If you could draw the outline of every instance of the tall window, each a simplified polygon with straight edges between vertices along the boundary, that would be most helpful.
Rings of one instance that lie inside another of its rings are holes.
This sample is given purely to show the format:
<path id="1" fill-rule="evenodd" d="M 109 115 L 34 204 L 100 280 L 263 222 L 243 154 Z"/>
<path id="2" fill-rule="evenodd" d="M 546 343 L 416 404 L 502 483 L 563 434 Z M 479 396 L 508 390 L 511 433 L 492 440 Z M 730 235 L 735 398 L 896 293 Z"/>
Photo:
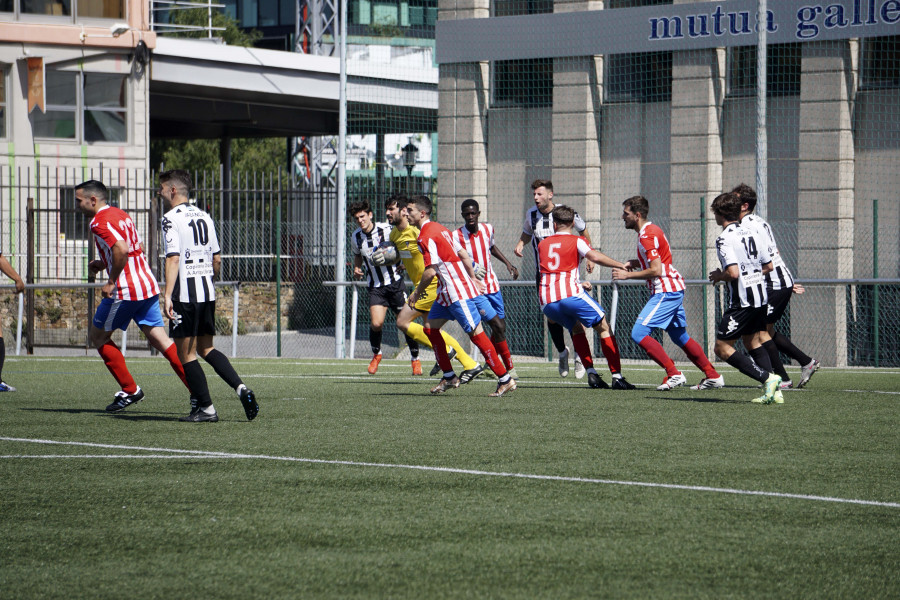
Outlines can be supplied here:
<path id="1" fill-rule="evenodd" d="M 861 81 L 861 88 L 895 88 L 900 87 L 900 35 L 874 38 L 867 38 L 862 40 Z"/>
<path id="2" fill-rule="evenodd" d="M 122 20 L 126 18 L 125 0 L 0 0 L 0 11 L 13 13 L 17 2 L 19 14 L 70 17 L 74 14 L 81 18 L 115 19 Z"/>
<path id="3" fill-rule="evenodd" d="M 766 77 L 767 97 L 800 95 L 801 63 L 802 57 L 800 43 L 788 43 L 768 45 L 766 61 Z M 740 46 L 727 49 L 728 66 L 727 71 L 727 84 L 728 94 L 734 96 L 755 95 L 757 74 L 757 46 Z"/>
<path id="4" fill-rule="evenodd" d="M 7 115 L 6 84 L 7 68 L 0 64 L 0 139 L 7 137 L 6 125 Z"/>
<path id="5" fill-rule="evenodd" d="M 493 61 L 491 70 L 492 84 L 492 106 L 550 107 L 553 103 L 553 60 L 549 58 L 538 58 L 534 59 L 524 59 Z M 553 12 L 553 0 L 494 0 L 492 4 L 493 16 L 497 17 L 549 13 Z"/>
<path id="6" fill-rule="evenodd" d="M 604 62 L 605 72 L 605 102 L 662 102 L 671 100 L 672 68 L 672 51 L 631 53 L 607 55 Z"/>
<path id="7" fill-rule="evenodd" d="M 74 72 L 46 69 L 46 114 L 36 110 L 30 114 L 36 138 L 46 138 L 78 141 L 123 143 L 127 141 L 127 76 L 122 74 L 92 73 Z"/>

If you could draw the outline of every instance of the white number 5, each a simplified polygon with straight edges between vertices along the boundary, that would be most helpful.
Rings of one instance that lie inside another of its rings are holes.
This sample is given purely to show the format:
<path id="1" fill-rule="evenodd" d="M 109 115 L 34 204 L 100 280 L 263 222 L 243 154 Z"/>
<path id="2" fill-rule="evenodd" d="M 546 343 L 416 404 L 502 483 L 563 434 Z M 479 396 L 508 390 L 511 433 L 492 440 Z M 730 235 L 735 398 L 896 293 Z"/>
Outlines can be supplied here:
<path id="1" fill-rule="evenodd" d="M 560 256 L 558 252 L 562 245 L 561 243 L 551 243 L 548 248 L 548 255 L 551 259 L 548 266 L 551 270 L 555 270 L 559 267 L 560 263 Z"/>

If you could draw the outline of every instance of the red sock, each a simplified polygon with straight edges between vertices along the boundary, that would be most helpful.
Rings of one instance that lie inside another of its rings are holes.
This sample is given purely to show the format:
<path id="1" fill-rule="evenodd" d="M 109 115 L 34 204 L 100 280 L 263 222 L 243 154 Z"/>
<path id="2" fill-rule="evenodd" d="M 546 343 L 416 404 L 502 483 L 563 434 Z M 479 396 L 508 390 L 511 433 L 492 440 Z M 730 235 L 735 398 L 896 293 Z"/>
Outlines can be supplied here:
<path id="1" fill-rule="evenodd" d="M 504 364 L 507 370 L 511 370 L 514 366 L 512 360 L 510 351 L 506 340 L 501 340 L 503 341 L 494 342 L 494 345 Z"/>
<path id="2" fill-rule="evenodd" d="M 167 359 L 173 369 L 190 392 L 190 387 L 187 381 L 182 364 L 178 356 L 175 344 L 173 343 L 162 353 Z"/>
<path id="3" fill-rule="evenodd" d="M 446 343 L 443 339 L 440 329 L 432 329 L 425 327 L 424 332 L 431 342 L 437 361 L 443 372 L 447 373 L 453 371 L 453 368 L 447 352 Z"/>
<path id="4" fill-rule="evenodd" d="M 608 364 L 610 372 L 614 374 L 620 373 L 621 369 L 620 357 L 614 336 L 610 335 L 608 338 L 600 337 L 600 343 L 601 349 Z"/>
<path id="5" fill-rule="evenodd" d="M 120 386 L 122 390 L 129 394 L 134 394 L 137 390 L 137 386 L 126 365 L 124 357 L 116 344 L 111 341 L 109 341 L 97 349 L 109 371 Z"/>
<path id="6" fill-rule="evenodd" d="M 585 369 L 594 367 L 590 348 L 584 331 L 571 335 L 574 349 Z"/>
<path id="7" fill-rule="evenodd" d="M 704 372 L 706 378 L 714 379 L 719 377 L 720 375 L 714 368 L 705 353 L 697 342 L 691 338 L 682 348 L 690 360 L 699 368 Z"/>
<path id="8" fill-rule="evenodd" d="M 470 336 L 472 340 L 479 349 L 484 357 L 485 361 L 497 377 L 500 378 L 506 374 L 506 370 L 497 355 L 496 349 L 483 330 L 480 334 Z"/>
<path id="9" fill-rule="evenodd" d="M 650 336 L 646 336 L 639 342 L 639 346 L 660 366 L 664 368 L 668 377 L 674 376 L 679 372 L 675 366 L 674 361 L 666 354 L 662 345 Z"/>

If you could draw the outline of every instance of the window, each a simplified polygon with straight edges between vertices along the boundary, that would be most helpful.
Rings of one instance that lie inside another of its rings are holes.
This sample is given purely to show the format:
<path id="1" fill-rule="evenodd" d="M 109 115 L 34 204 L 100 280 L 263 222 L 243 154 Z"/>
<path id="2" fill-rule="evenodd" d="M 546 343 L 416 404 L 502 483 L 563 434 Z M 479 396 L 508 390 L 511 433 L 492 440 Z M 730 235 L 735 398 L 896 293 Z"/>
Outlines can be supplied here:
<path id="1" fill-rule="evenodd" d="M 632 53 L 608 55 L 604 61 L 605 77 L 605 102 L 662 102 L 671 100 L 672 66 L 672 51 Z"/>
<path id="2" fill-rule="evenodd" d="M 36 14 L 58 16 L 72 16 L 72 11 L 71 0 L 19 0 L 20 13 L 27 14 Z"/>
<path id="3" fill-rule="evenodd" d="M 7 137 L 6 125 L 7 115 L 6 106 L 7 108 L 6 94 L 6 77 L 7 71 L 4 66 L 0 65 L 0 139 Z"/>
<path id="4" fill-rule="evenodd" d="M 75 198 L 75 187 L 59 187 L 59 232 L 64 235 L 67 240 L 91 240 L 91 234 L 89 229 L 90 219 L 87 215 L 78 210 Z M 123 189 L 108 187 L 109 194 L 108 203 L 112 206 L 119 206 L 119 200 Z"/>
<path id="5" fill-rule="evenodd" d="M 900 35 L 862 39 L 861 82 L 861 88 L 895 88 L 900 87 Z"/>
<path id="6" fill-rule="evenodd" d="M 14 4 L 13 0 L 0 0 L 0 12 L 14 12 Z"/>
<path id="7" fill-rule="evenodd" d="M 801 59 L 801 49 L 799 43 L 769 44 L 766 60 L 766 75 L 767 97 L 800 95 Z M 757 46 L 739 46 L 728 49 L 727 87 L 729 96 L 756 95 L 757 61 Z"/>
<path id="8" fill-rule="evenodd" d="M 503 107 L 515 106 L 526 107 L 550 107 L 553 103 L 553 60 L 548 58 L 494 61 L 491 65 L 492 93 L 492 106 Z M 494 17 L 553 13 L 553 0 L 492 0 L 492 10 Z"/>
<path id="9" fill-rule="evenodd" d="M 81 18 L 115 19 L 122 20 L 126 18 L 125 0 L 18 0 L 18 8 L 20 14 L 70 17 L 74 14 Z M 0 0 L 0 11 L 14 12 L 14 0 Z"/>
<path id="10" fill-rule="evenodd" d="M 667 5 L 673 4 L 673 0 L 608 0 L 606 3 L 606 8 L 610 9 L 642 7 L 646 6 Z"/>
<path id="11" fill-rule="evenodd" d="M 36 138 L 46 138 L 72 140 L 81 140 L 87 143 L 102 142 L 123 143 L 127 141 L 127 76 L 122 74 L 84 73 L 46 69 L 46 114 L 36 110 L 30 114 Z"/>

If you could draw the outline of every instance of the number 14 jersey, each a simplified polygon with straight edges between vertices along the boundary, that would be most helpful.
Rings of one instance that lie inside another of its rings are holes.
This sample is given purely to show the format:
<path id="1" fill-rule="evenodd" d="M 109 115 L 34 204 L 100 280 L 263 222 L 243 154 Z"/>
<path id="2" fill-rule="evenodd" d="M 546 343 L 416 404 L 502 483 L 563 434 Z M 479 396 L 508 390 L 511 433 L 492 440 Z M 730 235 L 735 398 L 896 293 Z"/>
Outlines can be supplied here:
<path id="1" fill-rule="evenodd" d="M 178 278 L 173 289 L 173 299 L 185 303 L 194 303 L 214 301 L 216 297 L 213 281 L 214 272 L 213 263 L 213 256 L 220 253 L 220 249 L 213 221 L 206 212 L 190 204 L 180 204 L 165 214 L 162 221 L 165 245 L 166 257 L 179 256 Z"/>

